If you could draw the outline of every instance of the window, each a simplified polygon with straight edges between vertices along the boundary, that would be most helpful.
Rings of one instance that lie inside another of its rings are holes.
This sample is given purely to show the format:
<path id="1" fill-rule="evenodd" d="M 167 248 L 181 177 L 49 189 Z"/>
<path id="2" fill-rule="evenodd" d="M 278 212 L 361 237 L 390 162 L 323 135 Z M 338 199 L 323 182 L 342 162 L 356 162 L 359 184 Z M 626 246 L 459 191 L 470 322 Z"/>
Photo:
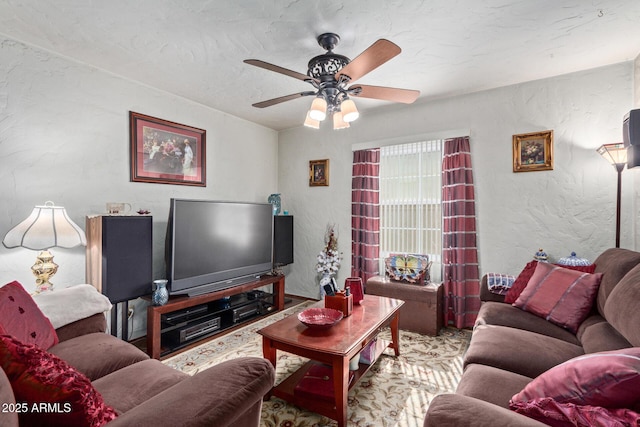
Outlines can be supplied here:
<path id="1" fill-rule="evenodd" d="M 441 256 L 442 240 L 441 183 L 442 151 L 442 140 L 433 140 L 413 143 L 381 147 L 380 158 L 380 250 L 381 267 L 380 272 L 384 271 L 384 259 L 391 253 L 427 254 L 432 262 L 431 271 L 431 279 L 435 282 L 441 282 L 442 261 Z"/>

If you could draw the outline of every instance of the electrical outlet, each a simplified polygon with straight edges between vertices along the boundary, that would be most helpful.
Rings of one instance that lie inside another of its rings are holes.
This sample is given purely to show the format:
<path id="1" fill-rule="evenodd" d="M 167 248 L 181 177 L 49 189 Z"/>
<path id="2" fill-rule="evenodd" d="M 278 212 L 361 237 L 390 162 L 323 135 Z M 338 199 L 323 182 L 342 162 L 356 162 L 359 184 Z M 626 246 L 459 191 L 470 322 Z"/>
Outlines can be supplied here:
<path id="1" fill-rule="evenodd" d="M 134 308 L 130 307 L 132 308 L 128 308 L 128 311 L 127 318 L 130 319 L 133 317 L 134 313 Z"/>

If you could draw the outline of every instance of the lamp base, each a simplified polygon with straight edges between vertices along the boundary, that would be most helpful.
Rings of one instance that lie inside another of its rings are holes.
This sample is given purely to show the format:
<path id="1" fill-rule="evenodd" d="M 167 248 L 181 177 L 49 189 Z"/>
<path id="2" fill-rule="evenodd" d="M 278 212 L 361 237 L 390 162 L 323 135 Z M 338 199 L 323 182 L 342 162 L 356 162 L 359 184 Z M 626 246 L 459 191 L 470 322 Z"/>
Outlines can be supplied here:
<path id="1" fill-rule="evenodd" d="M 34 294 L 38 294 L 45 291 L 52 291 L 54 285 L 48 280 L 57 272 L 58 265 L 53 262 L 53 255 L 47 250 L 39 252 L 35 264 L 30 268 L 36 278 L 36 289 Z"/>

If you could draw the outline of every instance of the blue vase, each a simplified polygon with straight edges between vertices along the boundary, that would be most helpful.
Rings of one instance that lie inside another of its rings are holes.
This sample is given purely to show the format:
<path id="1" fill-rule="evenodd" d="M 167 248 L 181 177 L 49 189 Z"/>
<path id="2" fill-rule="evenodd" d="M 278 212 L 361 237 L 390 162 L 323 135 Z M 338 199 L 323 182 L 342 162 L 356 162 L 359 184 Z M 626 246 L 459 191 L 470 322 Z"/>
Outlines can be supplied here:
<path id="1" fill-rule="evenodd" d="M 273 193 L 275 194 L 271 194 L 268 198 L 268 203 L 271 203 L 273 206 L 273 214 L 278 216 L 281 210 L 281 198 L 279 193 Z"/>
<path id="2" fill-rule="evenodd" d="M 155 291 L 154 289 L 152 296 L 152 301 L 153 305 L 157 306 L 161 306 L 166 304 L 169 298 L 169 294 L 166 286 L 168 282 L 167 280 L 154 280 L 155 287 Z"/>

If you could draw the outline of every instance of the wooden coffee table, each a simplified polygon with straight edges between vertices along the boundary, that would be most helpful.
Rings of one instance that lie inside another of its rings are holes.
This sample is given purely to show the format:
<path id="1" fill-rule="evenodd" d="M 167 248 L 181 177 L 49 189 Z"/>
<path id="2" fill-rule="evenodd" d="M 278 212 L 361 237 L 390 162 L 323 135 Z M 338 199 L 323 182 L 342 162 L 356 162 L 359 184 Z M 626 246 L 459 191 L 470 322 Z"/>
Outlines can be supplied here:
<path id="1" fill-rule="evenodd" d="M 269 399 L 273 395 L 296 405 L 336 420 L 340 427 L 346 426 L 347 412 L 347 398 L 348 392 L 370 368 L 372 364 L 360 364 L 351 382 L 349 380 L 349 361 L 374 339 L 384 327 L 390 326 L 392 339 L 390 343 L 381 339 L 377 339 L 374 352 L 376 360 L 388 346 L 393 349 L 396 356 L 399 356 L 399 309 L 405 301 L 366 294 L 360 305 L 354 305 L 352 314 L 344 318 L 331 328 L 323 330 L 311 329 L 302 324 L 295 315 L 285 318 L 258 331 L 263 337 L 263 354 L 276 368 L 276 350 L 283 350 L 312 360 L 273 388 L 265 398 Z M 333 385 L 335 402 L 295 395 L 295 388 L 310 366 L 318 361 L 333 367 Z M 323 307 L 325 302 L 321 301 L 311 307 Z"/>

